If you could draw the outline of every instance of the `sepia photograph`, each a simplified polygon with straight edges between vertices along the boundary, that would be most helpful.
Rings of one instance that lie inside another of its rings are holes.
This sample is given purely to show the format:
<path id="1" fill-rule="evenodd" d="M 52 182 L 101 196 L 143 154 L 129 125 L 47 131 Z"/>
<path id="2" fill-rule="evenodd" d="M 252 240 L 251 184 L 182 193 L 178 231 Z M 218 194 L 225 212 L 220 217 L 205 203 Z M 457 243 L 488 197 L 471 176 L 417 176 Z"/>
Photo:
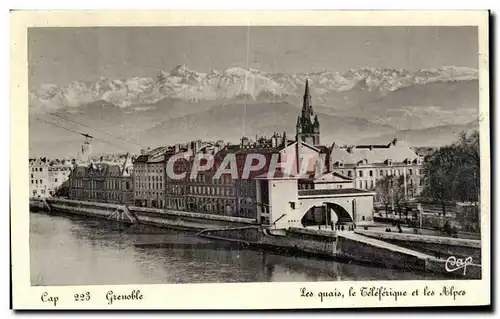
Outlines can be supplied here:
<path id="1" fill-rule="evenodd" d="M 483 197 L 485 189 L 483 151 L 489 120 L 480 108 L 481 96 L 480 34 L 478 25 L 192 25 L 108 26 L 39 26 L 26 28 L 27 106 L 29 159 L 19 158 L 17 165 L 29 176 L 26 198 L 29 256 L 29 286 L 36 287 L 109 285 L 364 282 L 361 296 L 399 296 L 397 291 L 377 283 L 390 281 L 475 282 L 484 278 L 485 239 L 490 237 L 483 218 L 490 219 Z M 105 301 L 140 298 L 138 290 L 115 296 L 110 289 Z M 457 286 L 444 287 L 440 295 L 460 296 Z M 303 288 L 296 295 L 306 297 L 308 288 Z M 48 293 L 41 301 L 53 302 Z"/>

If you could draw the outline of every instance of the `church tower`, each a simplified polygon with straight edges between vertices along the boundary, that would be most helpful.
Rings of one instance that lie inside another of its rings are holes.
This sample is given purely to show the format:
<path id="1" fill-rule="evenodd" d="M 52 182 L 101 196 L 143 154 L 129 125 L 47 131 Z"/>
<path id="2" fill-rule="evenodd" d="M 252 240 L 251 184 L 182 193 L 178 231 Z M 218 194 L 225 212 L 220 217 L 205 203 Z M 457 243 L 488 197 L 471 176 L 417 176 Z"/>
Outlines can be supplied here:
<path id="1" fill-rule="evenodd" d="M 312 107 L 311 96 L 309 90 L 308 78 L 305 85 L 305 92 L 303 98 L 303 105 L 301 113 L 301 116 L 298 117 L 296 127 L 296 135 L 297 139 L 311 145 L 320 145 L 320 127 L 317 115 L 315 115 Z"/>

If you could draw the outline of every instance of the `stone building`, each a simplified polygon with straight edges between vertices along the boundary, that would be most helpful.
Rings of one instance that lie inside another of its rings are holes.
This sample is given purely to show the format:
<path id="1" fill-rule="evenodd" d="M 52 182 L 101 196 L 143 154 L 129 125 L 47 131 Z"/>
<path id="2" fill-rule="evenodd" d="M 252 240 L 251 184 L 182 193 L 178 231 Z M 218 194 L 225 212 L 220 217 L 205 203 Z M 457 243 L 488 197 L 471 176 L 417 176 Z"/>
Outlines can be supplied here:
<path id="1" fill-rule="evenodd" d="M 132 205 L 134 200 L 133 165 L 132 158 L 128 157 L 123 163 L 105 162 L 93 162 L 87 165 L 80 165 L 75 167 L 72 171 L 69 178 L 69 184 L 70 188 L 69 195 L 70 199 L 99 202 Z"/>
<path id="2" fill-rule="evenodd" d="M 341 146 L 333 144 L 328 154 L 329 170 L 338 172 L 342 175 L 353 179 L 355 187 L 359 189 L 374 190 L 378 181 L 386 176 L 405 177 L 407 181 L 406 186 L 408 198 L 412 198 L 420 194 L 423 189 L 424 184 L 423 173 L 423 158 L 419 156 L 407 145 L 402 141 L 395 139 L 389 143 L 381 145 L 369 145 Z"/>
<path id="3" fill-rule="evenodd" d="M 136 158 L 133 164 L 134 168 L 134 205 L 141 207 L 165 208 L 165 183 L 166 161 L 166 154 L 169 148 L 165 146 L 156 148 L 156 149 L 144 152 Z"/>

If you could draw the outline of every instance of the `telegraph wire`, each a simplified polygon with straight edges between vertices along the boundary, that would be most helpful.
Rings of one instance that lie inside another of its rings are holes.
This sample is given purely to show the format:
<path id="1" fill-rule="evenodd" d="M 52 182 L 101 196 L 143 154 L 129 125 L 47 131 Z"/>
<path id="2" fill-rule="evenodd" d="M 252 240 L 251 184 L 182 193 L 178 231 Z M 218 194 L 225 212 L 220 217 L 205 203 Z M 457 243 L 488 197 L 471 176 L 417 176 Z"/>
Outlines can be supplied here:
<path id="1" fill-rule="evenodd" d="M 101 130 L 73 120 L 56 113 L 50 112 L 46 112 L 49 114 L 54 116 L 65 120 L 85 127 L 107 135 L 112 137 L 141 147 L 142 148 L 146 148 L 146 147 L 140 144 L 135 142 L 109 133 Z"/>
<path id="2" fill-rule="evenodd" d="M 75 130 L 69 129 L 56 123 L 47 121 L 42 119 L 38 117 L 36 117 L 36 119 L 47 124 L 55 126 L 70 132 L 75 133 L 81 135 L 83 135 L 84 134 L 80 132 Z M 93 137 L 92 139 L 95 140 L 111 145 L 119 147 L 123 149 L 124 148 L 123 145 L 119 145 L 102 139 Z"/>

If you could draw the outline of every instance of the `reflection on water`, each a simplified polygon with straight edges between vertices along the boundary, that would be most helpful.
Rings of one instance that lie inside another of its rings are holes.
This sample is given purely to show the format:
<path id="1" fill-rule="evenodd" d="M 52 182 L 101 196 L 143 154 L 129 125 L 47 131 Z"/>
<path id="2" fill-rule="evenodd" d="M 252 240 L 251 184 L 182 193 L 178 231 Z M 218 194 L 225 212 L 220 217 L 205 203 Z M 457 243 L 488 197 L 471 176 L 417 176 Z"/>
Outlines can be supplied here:
<path id="1" fill-rule="evenodd" d="M 282 255 L 244 248 L 223 242 L 210 240 L 197 237 L 192 233 L 144 226 L 126 226 L 102 220 L 71 216 L 53 216 L 41 213 L 30 213 L 30 261 L 32 285 L 154 284 L 177 283 L 210 283 L 233 282 L 369 280 L 412 279 L 439 279 L 431 274 L 419 274 L 398 270 L 378 268 L 318 259 Z"/>

